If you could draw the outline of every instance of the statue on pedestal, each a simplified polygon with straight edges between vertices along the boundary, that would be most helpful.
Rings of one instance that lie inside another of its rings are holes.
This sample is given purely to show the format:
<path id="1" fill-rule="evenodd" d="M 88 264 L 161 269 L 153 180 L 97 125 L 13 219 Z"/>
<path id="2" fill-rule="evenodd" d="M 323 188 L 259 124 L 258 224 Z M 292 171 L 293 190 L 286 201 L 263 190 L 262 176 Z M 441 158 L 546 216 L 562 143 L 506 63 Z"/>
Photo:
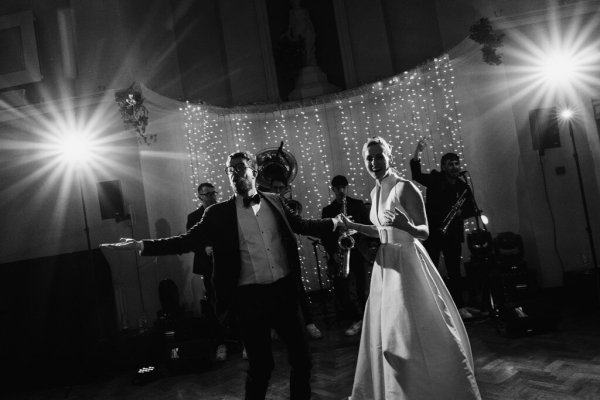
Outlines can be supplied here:
<path id="1" fill-rule="evenodd" d="M 317 64 L 316 60 L 315 45 L 316 36 L 314 27 L 307 9 L 300 6 L 301 0 L 291 0 L 291 8 L 289 12 L 289 24 L 288 29 L 284 35 L 292 41 L 302 43 L 303 53 L 303 66 L 316 66 Z"/>
<path id="2" fill-rule="evenodd" d="M 290 0 L 291 8 L 289 12 L 289 23 L 288 28 L 281 38 L 297 44 L 302 53 L 302 66 L 298 72 L 294 89 L 289 95 L 289 100 L 296 100 L 304 98 L 314 97 L 337 91 L 337 88 L 329 83 L 325 74 L 317 64 L 315 43 L 316 39 L 315 29 L 311 20 L 308 10 L 300 5 L 301 0 Z"/>

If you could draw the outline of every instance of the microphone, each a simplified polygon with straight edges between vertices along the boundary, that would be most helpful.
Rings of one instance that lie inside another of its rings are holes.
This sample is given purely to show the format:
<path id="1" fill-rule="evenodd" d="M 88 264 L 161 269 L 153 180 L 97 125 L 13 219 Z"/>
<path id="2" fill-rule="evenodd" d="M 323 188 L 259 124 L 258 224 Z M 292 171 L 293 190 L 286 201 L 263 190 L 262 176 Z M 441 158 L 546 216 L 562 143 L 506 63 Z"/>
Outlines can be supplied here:
<path id="1" fill-rule="evenodd" d="M 460 172 L 459 173 L 460 176 L 464 176 L 464 175 L 468 174 L 468 171 L 465 170 Z"/>

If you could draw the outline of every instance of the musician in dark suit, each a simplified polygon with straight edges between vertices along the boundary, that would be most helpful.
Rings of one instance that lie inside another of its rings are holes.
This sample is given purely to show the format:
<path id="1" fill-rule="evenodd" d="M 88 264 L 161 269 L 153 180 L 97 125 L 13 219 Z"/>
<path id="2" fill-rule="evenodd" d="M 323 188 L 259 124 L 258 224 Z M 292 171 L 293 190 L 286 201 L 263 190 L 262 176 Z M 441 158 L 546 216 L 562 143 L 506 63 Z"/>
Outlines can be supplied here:
<path id="1" fill-rule="evenodd" d="M 414 155 L 410 162 L 412 179 L 426 187 L 427 191 L 425 205 L 429 230 L 429 237 L 423 244 L 436 267 L 439 265 L 440 253 L 444 254 L 444 260 L 448 276 L 447 286 L 460 313 L 463 318 L 469 318 L 473 316 L 464 306 L 460 265 L 461 261 L 462 245 L 464 241 L 464 220 L 476 215 L 472 194 L 466 182 L 460 178 L 461 167 L 458 155 L 454 153 L 445 153 L 441 159 L 441 172 L 434 170 L 429 173 L 423 173 L 421 170 L 420 155 L 426 144 L 424 140 L 419 140 Z M 465 201 L 450 223 L 445 234 L 441 231 L 446 218 L 455 204 L 464 192 Z"/>
<path id="2" fill-rule="evenodd" d="M 204 182 L 200 184 L 197 189 L 199 199 L 201 203 L 200 207 L 187 215 L 186 230 L 190 229 L 196 224 L 201 221 L 203 215 L 206 209 L 210 206 L 217 203 L 217 193 L 213 184 Z M 193 273 L 201 275 L 208 281 L 210 281 L 212 276 L 212 256 L 207 254 L 206 247 L 210 247 L 210 243 L 205 243 L 200 245 L 195 251 L 193 266 Z M 205 285 L 210 285 L 210 282 L 205 282 Z M 212 251 L 209 249 L 208 254 Z M 210 291 L 207 286 L 207 291 Z"/>
<path id="3" fill-rule="evenodd" d="M 341 232 L 329 232 L 321 238 L 328 255 L 328 274 L 333 281 L 335 301 L 339 319 L 350 320 L 352 324 L 343 332 L 348 336 L 358 335 L 362 327 L 362 313 L 366 302 L 367 276 L 366 270 L 368 262 L 359 249 L 358 243 L 359 237 L 355 235 L 355 245 L 350 252 L 350 274 L 347 278 L 340 275 L 342 261 L 339 257 L 339 250 L 338 239 Z M 331 187 L 336 198 L 328 205 L 322 209 L 322 218 L 332 217 L 341 213 L 344 198 L 346 203 L 346 215 L 352 218 L 355 223 L 370 224 L 367 209 L 363 201 L 347 196 L 348 186 L 348 179 L 341 175 L 336 175 L 331 182 Z M 357 304 L 353 302 L 350 289 L 352 278 L 355 282 Z"/>
<path id="4" fill-rule="evenodd" d="M 213 246 L 213 281 L 216 298 L 216 312 L 222 322 L 229 312 L 235 312 L 239 318 L 249 363 L 249 368 L 246 383 L 246 399 L 264 399 L 274 364 L 271 346 L 271 328 L 275 330 L 287 348 L 291 366 L 290 387 L 291 399 L 309 399 L 311 395 L 310 382 L 311 360 L 303 322 L 298 302 L 298 282 L 300 271 L 299 257 L 295 233 L 319 236 L 342 224 L 340 218 L 317 220 L 308 220 L 292 214 L 278 195 L 260 192 L 256 189 L 257 171 L 255 157 L 245 152 L 230 154 L 227 164 L 227 173 L 235 195 L 230 199 L 207 208 L 201 221 L 183 235 L 163 239 L 136 241 L 132 239 L 124 239 L 118 244 L 109 245 L 116 248 L 141 250 L 144 256 L 178 254 L 195 250 L 196 244 L 210 240 Z"/>
<path id="5" fill-rule="evenodd" d="M 225 342 L 225 328 L 218 320 L 214 312 L 214 306 L 215 302 L 214 295 L 214 289 L 212 285 L 212 247 L 209 242 L 204 244 L 200 244 L 195 252 L 193 264 L 193 273 L 201 276 L 205 291 L 205 296 L 207 301 L 210 306 L 203 310 L 204 315 L 206 315 L 211 327 L 211 331 L 214 336 L 217 346 L 215 359 L 218 361 L 225 361 L 227 358 L 227 348 Z M 213 184 L 205 182 L 198 185 L 197 193 L 202 206 L 187 215 L 186 230 L 188 230 L 201 220 L 206 208 L 217 203 L 217 193 Z"/>

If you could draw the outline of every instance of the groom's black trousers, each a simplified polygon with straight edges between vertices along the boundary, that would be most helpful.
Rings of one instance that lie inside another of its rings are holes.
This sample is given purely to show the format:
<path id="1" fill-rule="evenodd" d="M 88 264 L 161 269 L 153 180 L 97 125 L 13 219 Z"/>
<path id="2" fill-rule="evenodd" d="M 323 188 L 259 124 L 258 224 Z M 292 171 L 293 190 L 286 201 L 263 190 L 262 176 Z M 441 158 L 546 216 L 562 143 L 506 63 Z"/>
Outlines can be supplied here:
<path id="1" fill-rule="evenodd" d="M 275 329 L 279 337 L 287 347 L 289 361 L 291 366 L 290 385 L 290 400 L 303 400 L 310 399 L 311 392 L 310 381 L 311 359 L 304 324 L 299 305 L 299 296 L 297 279 L 293 274 L 289 275 L 271 284 L 262 285 L 256 284 L 240 286 L 237 290 L 237 314 L 239 315 L 243 341 L 248 355 L 249 367 L 246 383 L 246 400 L 264 400 L 274 363 L 271 342 L 271 328 Z"/>

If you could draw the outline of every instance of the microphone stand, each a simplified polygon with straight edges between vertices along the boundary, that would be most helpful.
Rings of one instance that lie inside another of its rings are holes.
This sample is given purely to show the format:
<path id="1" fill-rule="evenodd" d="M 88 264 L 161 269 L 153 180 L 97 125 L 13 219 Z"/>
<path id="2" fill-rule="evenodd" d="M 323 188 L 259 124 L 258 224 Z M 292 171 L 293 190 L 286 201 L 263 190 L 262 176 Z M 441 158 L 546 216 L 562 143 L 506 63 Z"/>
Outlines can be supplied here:
<path id="1" fill-rule="evenodd" d="M 475 213 L 475 219 L 476 229 L 467 235 L 467 242 L 471 255 L 470 265 L 474 265 L 478 264 L 483 267 L 483 271 L 472 271 L 477 277 L 472 283 L 475 287 L 471 288 L 471 294 L 474 298 L 478 297 L 477 292 L 480 292 L 480 309 L 484 310 L 488 308 L 493 311 L 495 308 L 494 300 L 491 292 L 490 281 L 490 274 L 493 269 L 494 264 L 493 255 L 493 243 L 491 234 L 487 229 L 481 218 L 482 211 L 479 207 L 475 198 L 475 192 L 472 179 L 467 170 L 460 174 L 465 177 L 463 180 L 467 185 L 471 192 L 471 199 Z M 488 296 L 490 301 L 489 304 L 483 299 Z"/>
<path id="2" fill-rule="evenodd" d="M 471 192 L 471 199 L 475 212 L 475 219 L 476 229 L 469 235 L 474 235 L 480 239 L 485 238 L 485 240 L 477 243 L 478 250 L 487 250 L 491 253 L 491 248 L 486 248 L 486 246 L 491 246 L 491 235 L 487 229 L 481 218 L 482 211 L 479 207 L 475 198 L 474 190 L 474 186 L 470 174 L 466 171 L 460 174 L 466 178 L 461 180 L 466 183 L 469 188 Z M 473 253 L 471 246 L 469 246 L 472 253 Z"/>
<path id="3" fill-rule="evenodd" d="M 327 314 L 327 306 L 326 299 L 323 293 L 323 283 L 321 274 L 322 274 L 320 262 L 318 254 L 318 247 L 320 243 L 319 239 L 314 239 L 310 237 L 306 237 L 311 241 L 313 247 L 313 251 L 315 258 L 316 268 L 317 266 L 318 279 L 321 295 L 321 305 L 324 318 Z"/>
<path id="4" fill-rule="evenodd" d="M 137 251 L 134 251 L 135 263 L 137 280 L 140 299 L 141 307 L 141 313 L 138 317 L 138 327 L 139 333 L 144 333 L 146 330 L 148 322 L 148 318 L 145 306 L 145 302 L 143 293 L 142 282 L 141 269 L 139 257 L 140 257 Z M 134 226 L 135 222 L 133 216 L 133 210 L 130 203 L 130 213 L 126 214 L 125 216 L 121 216 L 118 214 L 115 215 L 115 221 L 118 223 L 122 221 L 128 220 L 130 221 L 131 237 L 133 238 L 135 237 L 134 230 Z"/>

